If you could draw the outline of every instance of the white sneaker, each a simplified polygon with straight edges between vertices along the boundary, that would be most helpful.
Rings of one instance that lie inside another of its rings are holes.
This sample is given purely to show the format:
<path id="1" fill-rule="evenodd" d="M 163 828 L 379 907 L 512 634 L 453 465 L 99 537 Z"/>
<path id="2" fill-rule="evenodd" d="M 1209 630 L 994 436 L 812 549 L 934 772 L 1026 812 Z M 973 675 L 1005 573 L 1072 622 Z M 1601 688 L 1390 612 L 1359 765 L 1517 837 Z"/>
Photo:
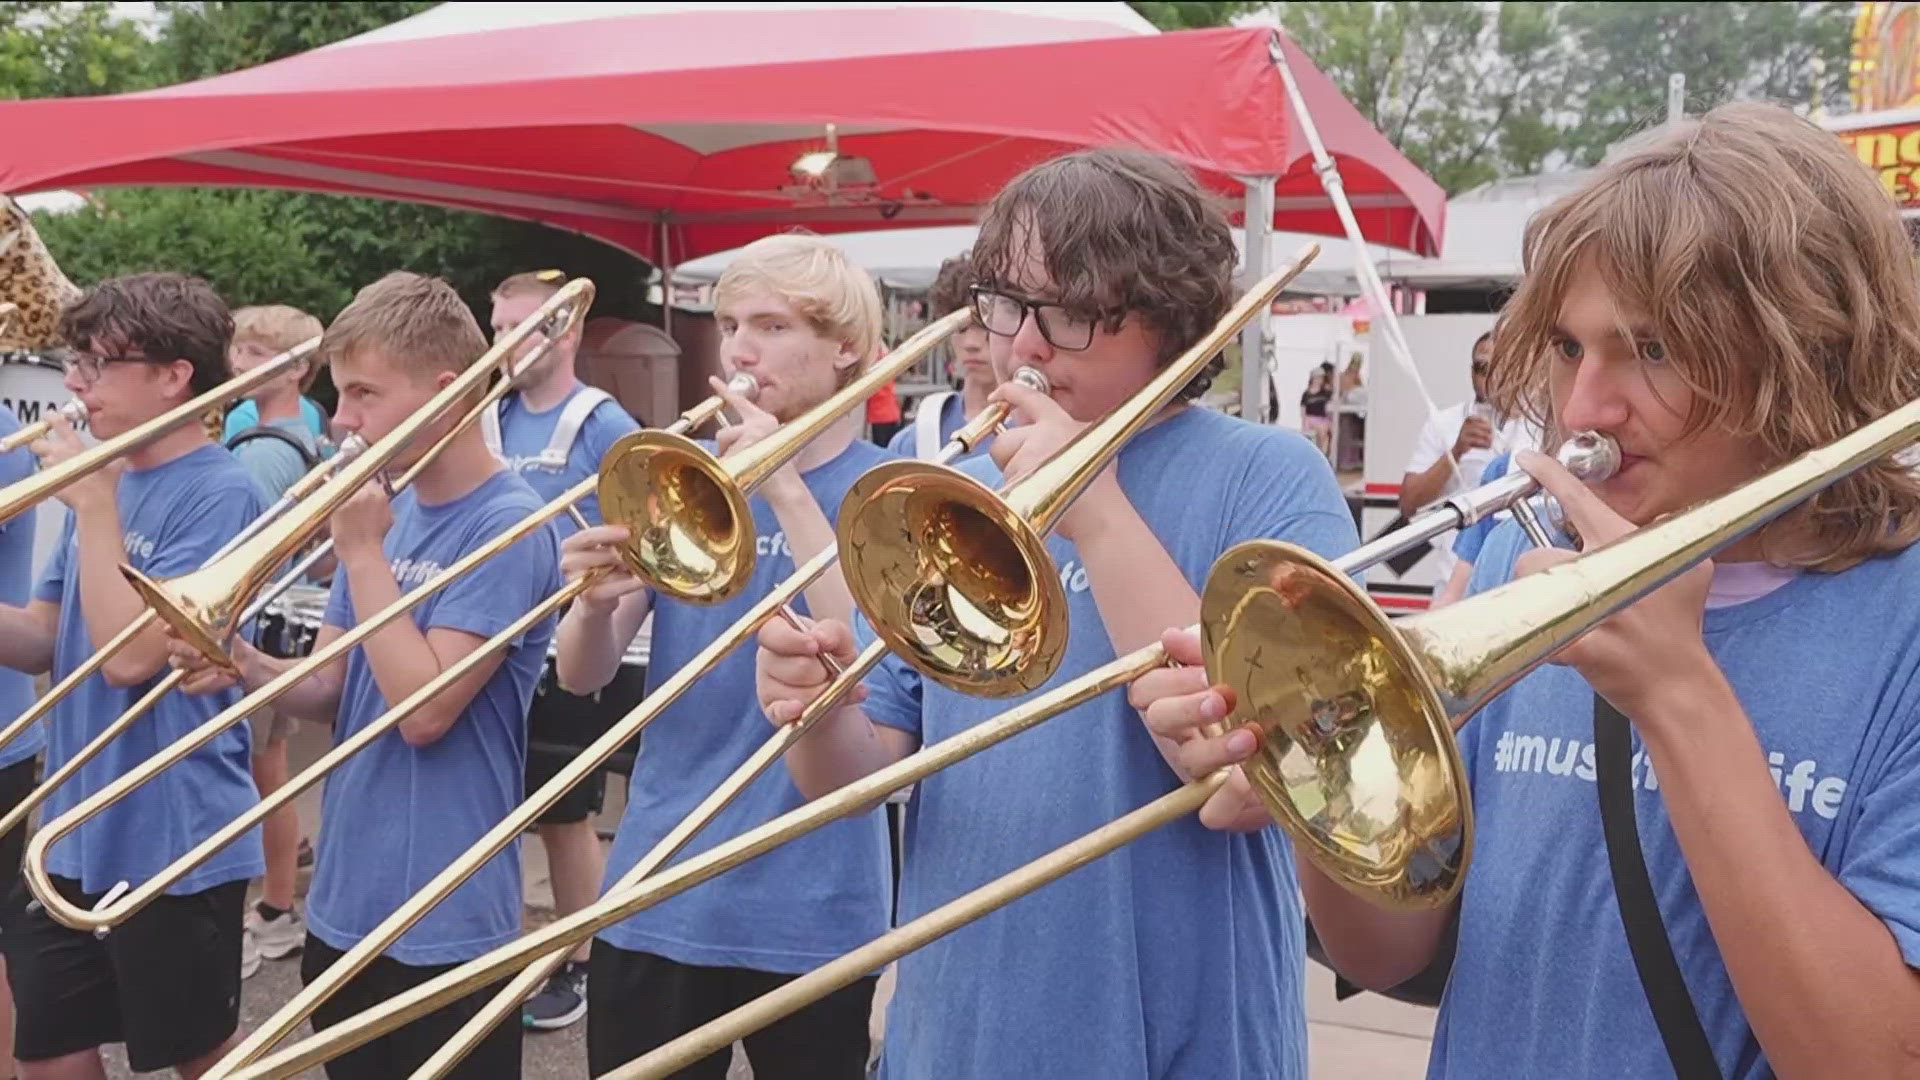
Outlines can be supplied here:
<path id="1" fill-rule="evenodd" d="M 243 980 L 251 977 L 259 970 L 262 960 L 260 949 L 251 926 L 243 928 L 243 935 L 241 965 L 241 973 Z"/>
<path id="2" fill-rule="evenodd" d="M 250 906 L 245 915 L 245 927 L 248 937 L 257 947 L 259 955 L 267 959 L 279 960 L 298 954 L 304 945 L 305 932 L 304 923 L 297 911 L 290 910 L 270 921 L 259 914 L 257 906 Z"/>

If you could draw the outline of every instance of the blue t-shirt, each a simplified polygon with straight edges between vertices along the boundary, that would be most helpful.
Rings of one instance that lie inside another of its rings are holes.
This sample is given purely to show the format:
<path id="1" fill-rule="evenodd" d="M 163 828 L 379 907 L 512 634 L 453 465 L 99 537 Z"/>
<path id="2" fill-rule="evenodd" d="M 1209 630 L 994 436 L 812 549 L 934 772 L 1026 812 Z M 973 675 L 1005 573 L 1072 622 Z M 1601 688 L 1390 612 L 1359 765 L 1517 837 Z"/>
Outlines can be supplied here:
<path id="1" fill-rule="evenodd" d="M 508 465 L 517 471 L 544 501 L 552 501 L 583 480 L 596 475 L 604 455 L 618 439 L 639 429 L 639 424 L 613 399 L 597 405 L 580 426 L 563 466 L 541 460 L 568 402 L 587 387 L 580 386 L 557 406 L 543 413 L 531 413 L 518 393 L 507 396 L 500 410 L 501 447 Z M 602 523 L 597 494 L 590 494 L 577 505 L 581 514 L 594 525 Z M 570 515 L 563 514 L 553 520 L 562 541 L 578 529 Z"/>
<path id="2" fill-rule="evenodd" d="M 0 522 L 0 604 L 23 608 L 32 600 L 35 510 L 30 508 L 9 521 Z M 0 729 L 27 710 L 36 699 L 33 677 L 23 672 L 0 667 Z M 45 741 L 44 723 L 38 723 L 0 750 L 0 769 L 37 755 Z M 31 476 L 37 467 L 31 451 L 23 447 L 0 457 L 0 489 Z M 0 439 L 18 432 L 22 426 L 13 408 L 0 409 Z"/>
<path id="3" fill-rule="evenodd" d="M 939 430 L 939 446 L 944 446 L 966 423 L 963 395 L 955 391 L 942 402 Z M 918 419 L 916 414 L 915 421 L 906 423 L 890 440 L 887 449 L 898 456 L 911 458 L 917 456 L 918 444 Z M 960 455 L 955 461 L 964 460 L 985 452 L 991 445 L 992 439 L 988 438 L 972 451 Z"/>
<path id="4" fill-rule="evenodd" d="M 1458 950 L 1435 1032 L 1430 1077 L 1630 1077 L 1672 1075 L 1622 931 L 1594 792 L 1593 691 L 1573 669 L 1548 665 L 1521 680 L 1464 727 L 1459 738 L 1474 799 L 1477 839 L 1463 894 Z M 1705 612 L 1704 641 L 1740 697 L 1805 844 L 1827 870 L 1886 925 L 1909 967 L 1920 967 L 1920 660 L 1912 645 L 1920 636 L 1920 546 L 1835 574 L 1804 573 L 1762 597 Z M 1724 1077 L 1752 1079 L 1772 1075 L 1739 1003 L 1685 864 L 1652 769 L 1636 734 L 1632 771 L 1640 842 L 1667 933 Z M 1517 555 L 1531 546 L 1511 523 L 1495 531 L 1475 568 L 1475 594 L 1510 580 Z"/>
<path id="5" fill-rule="evenodd" d="M 617 948 L 659 955 L 683 964 L 788 973 L 803 973 L 877 936 L 886 930 L 890 906 L 889 852 L 883 812 L 875 810 L 825 827 L 602 932 L 601 938 Z M 757 704 L 754 688 L 754 648 L 736 648 L 647 729 L 632 773 L 627 807 L 609 858 L 606 882 L 613 884 L 725 778 L 775 733 Z M 796 568 L 779 522 L 763 498 L 750 501 L 757 534 L 757 560 L 751 584 L 730 602 L 702 607 L 655 596 L 648 690 L 675 672 Z M 803 804 L 785 767 L 768 769 L 683 850 L 682 860 Z M 893 456 L 873 443 L 857 440 L 837 457 L 804 473 L 803 480 L 830 521 L 836 517 L 845 493 L 860 475 Z"/>
<path id="6" fill-rule="evenodd" d="M 1169 825 L 902 959 L 888 1021 L 883 1066 L 886 1077 L 1143 1077 L 1218 1080 L 1307 1076 L 1303 919 L 1288 841 L 1276 827 L 1245 835 L 1210 831 L 1191 817 Z M 1178 787 L 1123 687 L 919 783 L 907 811 L 899 920 L 913 919 Z M 1119 452 L 1118 477 L 1126 495 L 1197 592 L 1217 558 L 1233 544 L 1256 538 L 1285 539 L 1332 558 L 1357 546 L 1355 525 L 1326 458 L 1297 434 L 1192 407 L 1142 432 Z M 1027 699 L 963 697 L 891 656 L 869 680 L 868 716 L 932 744 L 955 736 Z M 1066 658 L 1046 690 L 1116 658 L 1074 545 L 1054 536 L 1047 543 L 1070 599 Z M 962 470 L 998 487 L 1001 478 L 989 457 L 970 460 Z"/>
<path id="7" fill-rule="evenodd" d="M 259 800 L 251 773 L 251 741 L 248 725 L 238 724 L 89 821 L 53 848 L 47 865 L 54 874 L 79 880 L 87 893 L 103 892 L 123 879 L 137 886 Z M 265 510 L 255 482 L 225 448 L 207 445 L 155 468 L 123 473 L 117 491 L 127 563 L 160 581 L 192 572 Z M 48 797 L 43 818 L 58 816 L 239 700 L 238 689 L 202 696 L 172 692 Z M 165 669 L 151 680 L 130 688 L 114 688 L 98 672 L 53 708 L 48 723 L 46 770 L 56 771 L 164 677 Z M 36 588 L 34 597 L 61 605 L 51 680 L 63 679 L 95 652 L 81 605 L 75 516 L 69 513 L 58 545 Z M 259 832 L 254 829 L 167 891 L 180 896 L 263 873 L 264 861 Z"/>
<path id="8" fill-rule="evenodd" d="M 411 748 L 396 727 L 347 760 L 326 781 L 315 873 L 307 905 L 312 933 L 338 950 L 352 947 L 515 807 L 525 793 L 526 714 L 551 641 L 553 619 L 538 622 L 510 647 L 503 662 L 447 733 L 429 747 Z M 513 471 L 502 469 L 470 493 L 449 503 L 422 507 L 411 489 L 394 499 L 394 520 L 383 546 L 402 591 L 413 588 L 538 509 L 541 499 Z M 518 936 L 523 916 L 518 842 L 504 850 L 397 941 L 384 955 L 406 965 L 425 966 L 467 961 Z M 424 632 L 438 626 L 490 638 L 560 588 L 557 547 L 551 529 L 540 529 L 413 609 L 414 624 Z M 336 745 L 389 711 L 361 647 L 352 651 L 334 728 Z M 336 574 L 324 623 L 345 630 L 357 622 L 347 573 Z"/>
<path id="9" fill-rule="evenodd" d="M 1501 511 L 1459 531 L 1452 544 L 1453 555 L 1470 565 L 1477 560 L 1488 538 L 1498 523 L 1511 518 L 1511 511 Z M 1504 477 L 1509 471 L 1512 454 L 1501 454 L 1488 463 L 1476 485 L 1483 485 Z"/>
<path id="10" fill-rule="evenodd" d="M 244 400 L 227 414 L 222 437 L 223 443 L 243 431 L 260 425 L 258 405 L 251 400 Z M 324 442 L 328 433 L 328 420 L 320 405 L 302 395 L 301 402 L 301 414 L 316 443 Z"/>

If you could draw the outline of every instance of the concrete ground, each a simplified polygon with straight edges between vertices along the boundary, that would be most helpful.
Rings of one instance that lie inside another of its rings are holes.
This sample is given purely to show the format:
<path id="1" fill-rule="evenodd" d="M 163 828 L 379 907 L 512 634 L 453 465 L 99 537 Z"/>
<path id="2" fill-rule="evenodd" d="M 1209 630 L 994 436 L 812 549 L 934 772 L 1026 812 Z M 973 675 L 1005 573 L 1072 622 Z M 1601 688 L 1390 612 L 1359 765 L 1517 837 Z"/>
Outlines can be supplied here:
<path id="1" fill-rule="evenodd" d="M 1331 1080 L 1412 1080 L 1423 1076 L 1433 1022 L 1432 1011 L 1365 994 L 1338 1004 L 1333 998 L 1332 977 L 1325 969 L 1310 963 L 1308 986 L 1311 1076 Z M 528 1080 L 581 1080 L 587 1076 L 583 1023 L 556 1033 L 528 1033 L 524 1042 L 524 1077 Z M 298 991 L 298 957 L 264 962 L 258 973 L 243 984 L 241 1026 L 250 1030 Z M 551 898 L 543 852 L 536 841 L 522 844 L 529 922 L 543 922 L 551 913 Z M 293 768 L 297 772 L 326 749 L 326 731 L 304 724 L 293 745 Z M 615 783 L 609 786 L 608 803 L 601 822 L 607 832 L 618 822 L 624 799 L 624 785 Z M 311 831 L 318 822 L 320 801 L 317 788 L 297 801 L 303 822 Z M 874 1030 L 878 1034 L 891 987 L 890 977 L 884 975 L 876 999 Z M 131 1076 L 117 1047 L 110 1052 L 108 1074 L 114 1080 Z M 729 1080 L 750 1080 L 751 1072 L 737 1048 Z M 321 1071 L 315 1070 L 301 1076 L 321 1080 Z"/>

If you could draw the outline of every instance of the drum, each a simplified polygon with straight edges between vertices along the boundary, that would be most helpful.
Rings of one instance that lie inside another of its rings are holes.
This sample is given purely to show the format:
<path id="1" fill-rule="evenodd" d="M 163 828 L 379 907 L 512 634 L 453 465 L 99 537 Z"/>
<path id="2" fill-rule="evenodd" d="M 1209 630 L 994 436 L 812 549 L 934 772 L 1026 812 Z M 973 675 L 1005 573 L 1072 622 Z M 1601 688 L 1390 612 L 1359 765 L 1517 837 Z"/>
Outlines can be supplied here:
<path id="1" fill-rule="evenodd" d="M 24 353 L 0 353 L 0 406 L 13 411 L 24 425 L 34 424 L 72 398 L 64 385 L 64 372 L 57 362 L 37 355 Z M 34 566 L 44 566 L 59 538 L 65 519 L 64 505 L 55 499 L 46 499 L 37 507 L 34 550 Z M 83 440 L 92 442 L 83 430 Z"/>
<path id="2" fill-rule="evenodd" d="M 309 655 L 323 623 L 330 591 L 325 587 L 297 584 L 290 587 L 263 612 L 256 626 L 253 641 L 254 645 L 269 655 L 279 658 L 295 658 Z"/>

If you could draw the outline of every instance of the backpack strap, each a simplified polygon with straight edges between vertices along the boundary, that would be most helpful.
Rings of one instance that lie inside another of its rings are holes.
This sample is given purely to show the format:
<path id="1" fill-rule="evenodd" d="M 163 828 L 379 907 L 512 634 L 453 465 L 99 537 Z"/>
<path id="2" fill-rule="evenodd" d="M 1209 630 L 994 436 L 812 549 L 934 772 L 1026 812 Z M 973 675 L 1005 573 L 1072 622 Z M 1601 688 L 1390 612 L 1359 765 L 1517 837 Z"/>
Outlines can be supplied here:
<path id="1" fill-rule="evenodd" d="M 564 407 L 548 445 L 541 455 L 541 463 L 553 469 L 563 468 L 569 459 L 572 447 L 580 430 L 593 411 L 603 404 L 614 402 L 612 395 L 602 389 L 583 384 Z"/>
<path id="2" fill-rule="evenodd" d="M 502 397 L 496 404 L 495 408 L 484 411 L 479 419 L 484 441 L 491 453 L 498 457 L 505 458 L 500 423 L 500 415 L 506 407 L 506 398 Z"/>
<path id="3" fill-rule="evenodd" d="M 1640 844 L 1635 812 L 1632 770 L 1632 733 L 1628 720 L 1596 692 L 1593 711 L 1596 781 L 1602 827 L 1619 913 L 1637 972 L 1659 1033 L 1678 1080 L 1717 1080 L 1721 1073 L 1672 949 Z"/>
<path id="4" fill-rule="evenodd" d="M 312 469 L 320 459 L 318 452 L 306 442 L 285 430 L 268 425 L 258 425 L 241 431 L 226 440 L 224 445 L 227 449 L 232 450 L 247 442 L 263 438 L 278 441 L 294 449 L 300 457 L 304 469 Z"/>
<path id="5" fill-rule="evenodd" d="M 916 409 L 914 424 L 915 428 L 915 459 L 932 460 L 938 453 L 943 443 L 940 435 L 941 421 L 947 401 L 955 396 L 954 391 L 941 391 L 922 396 Z"/>

